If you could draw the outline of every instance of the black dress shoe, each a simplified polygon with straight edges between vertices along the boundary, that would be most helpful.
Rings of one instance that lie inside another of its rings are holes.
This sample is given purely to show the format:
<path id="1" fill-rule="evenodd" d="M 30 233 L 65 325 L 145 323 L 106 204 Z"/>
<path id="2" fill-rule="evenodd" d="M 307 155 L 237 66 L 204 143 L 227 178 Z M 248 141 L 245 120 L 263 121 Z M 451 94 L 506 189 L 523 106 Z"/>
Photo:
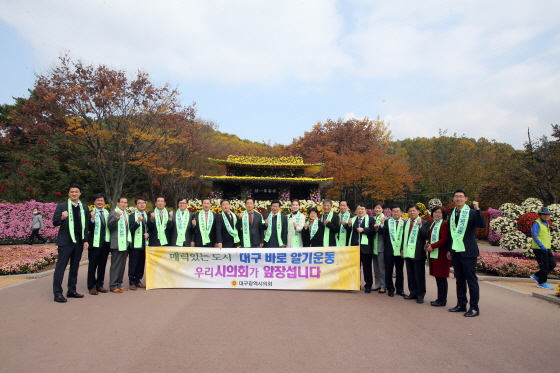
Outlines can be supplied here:
<path id="1" fill-rule="evenodd" d="M 454 307 L 449 309 L 449 312 L 466 312 L 466 306 L 456 306 Z"/>
<path id="2" fill-rule="evenodd" d="M 417 299 L 417 303 L 424 303 L 424 297 L 418 296 Z"/>
<path id="3" fill-rule="evenodd" d="M 72 293 L 67 293 L 67 297 L 70 298 L 82 298 L 85 296 L 82 294 L 80 294 L 76 292 Z"/>
<path id="4" fill-rule="evenodd" d="M 463 315 L 466 317 L 475 317 L 480 315 L 479 310 L 471 309 Z"/>
<path id="5" fill-rule="evenodd" d="M 54 297 L 54 301 L 57 302 L 62 303 L 67 302 L 67 300 L 64 296 L 60 295 L 55 295 Z"/>
<path id="6" fill-rule="evenodd" d="M 429 303 L 431 304 L 429 305 L 436 307 L 442 307 L 446 306 L 446 302 L 433 301 Z"/>
<path id="7" fill-rule="evenodd" d="M 365 293 L 371 293 L 372 289 L 370 288 L 365 288 Z"/>
<path id="8" fill-rule="evenodd" d="M 419 298 L 415 295 L 408 295 L 404 296 L 404 299 L 410 300 L 414 299 L 418 299 Z"/>
<path id="9" fill-rule="evenodd" d="M 403 292 L 405 291 L 400 291 L 399 289 L 396 293 L 397 295 L 405 297 L 408 296 Z"/>
<path id="10" fill-rule="evenodd" d="M 388 294 L 389 297 L 394 297 L 395 293 L 391 291 L 389 291 Z"/>

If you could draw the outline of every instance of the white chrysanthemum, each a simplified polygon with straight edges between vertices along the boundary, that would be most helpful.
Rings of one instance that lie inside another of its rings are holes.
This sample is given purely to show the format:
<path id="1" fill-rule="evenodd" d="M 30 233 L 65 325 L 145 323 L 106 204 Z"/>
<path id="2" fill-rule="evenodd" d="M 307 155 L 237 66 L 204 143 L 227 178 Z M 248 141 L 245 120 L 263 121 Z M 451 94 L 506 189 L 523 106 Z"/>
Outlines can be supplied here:
<path id="1" fill-rule="evenodd" d="M 503 216 L 495 219 L 490 222 L 491 227 L 494 232 L 500 234 L 505 234 L 517 231 L 517 224 L 515 220 Z"/>
<path id="2" fill-rule="evenodd" d="M 526 251 L 530 249 L 531 245 L 531 239 L 521 232 L 517 230 L 503 235 L 500 241 L 500 247 L 506 250 L 511 251 L 519 249 Z"/>
<path id="3" fill-rule="evenodd" d="M 431 199 L 428 204 L 428 209 L 431 211 L 434 207 L 439 206 L 443 206 L 441 200 L 437 199 Z"/>
<path id="4" fill-rule="evenodd" d="M 537 213 L 539 210 L 543 205 L 543 204 L 539 199 L 535 198 L 527 198 L 521 205 L 522 208 L 524 213 Z"/>
<path id="5" fill-rule="evenodd" d="M 519 218 L 523 213 L 523 209 L 519 206 L 512 203 L 505 203 L 500 206 L 499 210 L 501 210 L 502 214 L 502 216 L 510 218 L 515 220 Z"/>

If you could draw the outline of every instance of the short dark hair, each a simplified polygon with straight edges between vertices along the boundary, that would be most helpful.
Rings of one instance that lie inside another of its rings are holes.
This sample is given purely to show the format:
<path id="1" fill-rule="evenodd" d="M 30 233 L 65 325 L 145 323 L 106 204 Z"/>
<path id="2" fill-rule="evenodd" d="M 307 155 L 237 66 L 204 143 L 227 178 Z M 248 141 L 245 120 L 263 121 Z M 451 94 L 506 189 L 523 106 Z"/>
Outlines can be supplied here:
<path id="1" fill-rule="evenodd" d="M 313 212 L 317 213 L 317 215 L 319 214 L 318 209 L 315 207 L 313 207 L 308 210 L 308 214 L 309 216 L 311 212 Z"/>
<path id="2" fill-rule="evenodd" d="M 340 203 L 345 202 L 348 206 L 348 201 L 343 199 L 339 201 L 339 205 L 340 207 Z"/>
<path id="3" fill-rule="evenodd" d="M 69 184 L 69 185 L 67 189 L 67 193 L 68 191 L 69 193 L 70 189 L 74 188 L 78 188 L 80 191 L 81 193 L 82 189 L 82 188 L 80 184 L 76 183 L 73 183 Z"/>
<path id="4" fill-rule="evenodd" d="M 220 202 L 220 206 L 222 206 L 224 202 L 226 202 L 230 203 L 230 201 L 226 199 L 225 199 Z"/>
<path id="5" fill-rule="evenodd" d="M 465 197 L 468 197 L 467 192 L 465 190 L 461 189 L 457 189 L 453 194 L 454 197 L 455 195 L 455 194 L 459 193 L 463 193 Z"/>
<path id="6" fill-rule="evenodd" d="M 245 204 L 248 200 L 252 200 L 254 203 L 254 199 L 251 197 L 247 197 L 245 200 Z"/>
<path id="7" fill-rule="evenodd" d="M 188 199 L 185 197 L 180 197 L 177 199 L 177 203 L 178 203 L 183 200 L 187 200 L 186 201 L 188 204 Z"/>
<path id="8" fill-rule="evenodd" d="M 356 205 L 356 209 L 358 207 L 362 207 L 366 208 L 366 205 L 363 203 L 359 203 Z"/>
<path id="9" fill-rule="evenodd" d="M 280 207 L 280 201 L 278 200 L 272 200 L 271 205 L 272 206 L 274 204 L 278 204 Z"/>
<path id="10" fill-rule="evenodd" d="M 202 199 L 202 203 L 203 202 L 206 200 L 208 200 L 211 204 L 211 199 L 208 197 L 206 197 Z"/>
<path id="11" fill-rule="evenodd" d="M 138 204 L 138 201 L 141 200 L 145 202 L 147 202 L 146 199 L 142 198 L 143 197 L 139 197 L 135 199 L 135 204 Z"/>
<path id="12" fill-rule="evenodd" d="M 98 193 L 93 196 L 93 201 L 98 200 L 96 199 L 103 198 L 105 202 L 106 200 L 106 196 L 102 193 Z"/>
<path id="13" fill-rule="evenodd" d="M 155 201 L 156 203 L 159 198 L 163 198 L 163 199 L 165 203 L 165 197 L 163 195 L 159 195 L 155 197 Z"/>
<path id="14" fill-rule="evenodd" d="M 329 203 L 332 207 L 333 203 L 331 199 L 325 199 L 324 201 L 323 199 L 323 204 L 325 203 Z"/>
<path id="15" fill-rule="evenodd" d="M 398 208 L 399 209 L 402 211 L 403 210 L 401 206 L 399 205 L 393 205 L 391 208 L 391 210 Z"/>
<path id="16" fill-rule="evenodd" d="M 384 210 L 385 206 L 384 202 L 380 201 L 378 201 L 374 203 L 373 208 L 377 207 L 378 205 L 381 206 L 382 210 L 383 208 Z"/>
<path id="17" fill-rule="evenodd" d="M 414 204 L 415 205 L 409 205 L 407 208 L 407 213 L 411 208 L 415 208 L 417 211 L 421 211 L 420 210 L 418 206 Z"/>
<path id="18" fill-rule="evenodd" d="M 128 203 L 128 198 L 124 197 L 120 196 L 122 197 L 120 197 L 117 199 L 117 203 L 120 203 L 123 198 L 127 200 Z"/>
<path id="19" fill-rule="evenodd" d="M 446 209 L 442 206 L 436 206 L 432 209 L 431 214 L 433 218 L 433 214 L 438 210 L 441 210 L 442 214 L 442 219 L 444 222 L 447 218 L 447 214 L 448 216 Z"/>

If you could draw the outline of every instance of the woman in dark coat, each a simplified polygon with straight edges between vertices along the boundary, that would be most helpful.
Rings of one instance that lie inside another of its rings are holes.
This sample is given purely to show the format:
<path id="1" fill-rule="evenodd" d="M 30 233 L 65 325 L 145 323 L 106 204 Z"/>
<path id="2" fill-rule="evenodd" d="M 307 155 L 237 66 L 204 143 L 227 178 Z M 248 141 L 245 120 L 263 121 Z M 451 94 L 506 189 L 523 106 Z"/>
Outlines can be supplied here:
<path id="1" fill-rule="evenodd" d="M 305 224 L 302 232 L 304 247 L 323 247 L 323 240 L 324 226 L 318 217 L 318 210 L 314 207 L 308 210 L 309 218 Z M 311 233 L 313 235 L 311 238 Z"/>
<path id="2" fill-rule="evenodd" d="M 432 216 L 435 220 L 431 225 L 429 238 L 426 244 L 426 250 L 429 256 L 429 271 L 430 275 L 435 277 L 438 290 L 438 300 L 430 302 L 431 306 L 442 307 L 446 305 L 448 289 L 448 284 L 447 280 L 450 274 L 450 261 L 447 257 L 447 249 L 449 238 L 449 232 L 448 223 L 445 221 L 447 217 L 447 213 L 444 207 L 437 206 L 432 209 Z"/>

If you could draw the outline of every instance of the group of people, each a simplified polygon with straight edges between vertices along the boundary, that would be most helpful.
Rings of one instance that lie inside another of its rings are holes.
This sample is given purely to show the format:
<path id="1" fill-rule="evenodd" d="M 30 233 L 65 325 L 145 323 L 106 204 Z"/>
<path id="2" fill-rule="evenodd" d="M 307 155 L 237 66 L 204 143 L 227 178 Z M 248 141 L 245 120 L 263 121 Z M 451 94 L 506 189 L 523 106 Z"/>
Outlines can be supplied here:
<path id="1" fill-rule="evenodd" d="M 211 201 L 207 198 L 202 201 L 202 210 L 195 214 L 189 212 L 187 198 L 179 198 L 177 212 L 167 210 L 165 197 L 157 196 L 154 211 L 146 212 L 146 199 L 140 198 L 135 199 L 137 211 L 129 216 L 125 211 L 128 206 L 128 198 L 119 198 L 115 209 L 110 212 L 103 208 L 107 200 L 103 194 L 94 195 L 94 207 L 92 211 L 80 201 L 81 187 L 77 184 L 71 184 L 68 189 L 69 200 L 57 206 L 53 218 L 53 225 L 61 227 L 57 238 L 58 256 L 53 282 L 54 301 L 65 302 L 62 285 L 65 267 L 70 262 L 67 297 L 78 298 L 84 297 L 76 291 L 78 268 L 83 249 L 87 249 L 89 262 L 87 280 L 88 292 L 93 295 L 110 292 L 116 293 L 146 287 L 140 282 L 144 274 L 145 246 L 178 246 L 232 248 L 240 247 L 253 248 L 359 246 L 365 293 L 374 291 L 423 303 L 426 292 L 425 263 L 428 257 L 430 274 L 436 278 L 438 298 L 430 304 L 438 308 L 447 304 L 447 282 L 452 264 L 457 282 L 457 304 L 449 312 L 463 312 L 466 317 L 479 316 L 479 291 L 476 273 L 476 260 L 479 255 L 475 229 L 485 227 L 486 223 L 477 202 L 473 202 L 473 210 L 466 205 L 467 193 L 463 190 L 457 190 L 453 197 L 456 206 L 447 220 L 447 211 L 442 207 L 432 209 L 433 223 L 420 219 L 418 207 L 414 205 L 407 207 L 408 218 L 405 222 L 401 217 L 404 211 L 400 205 L 391 207 L 391 218 L 385 219 L 383 202 L 375 203 L 373 217 L 368 216 L 365 204 L 358 204 L 354 214 L 349 212 L 347 201 L 340 201 L 338 213 L 334 212 L 332 200 L 323 200 L 323 214 L 315 208 L 309 209 L 307 218 L 300 210 L 300 203 L 296 198 L 292 202 L 290 215 L 281 214 L 279 200 L 272 201 L 270 213 L 264 216 L 254 208 L 254 199 L 245 199 L 246 210 L 238 215 L 232 212 L 229 200 L 221 201 L 221 214 L 211 212 Z M 111 260 L 109 289 L 104 288 L 105 271 L 109 252 Z M 129 288 L 123 286 L 127 256 L 129 261 L 128 276 Z M 408 295 L 404 290 L 404 266 L 405 262 L 408 282 Z M 467 302 L 467 286 L 471 301 Z"/>

